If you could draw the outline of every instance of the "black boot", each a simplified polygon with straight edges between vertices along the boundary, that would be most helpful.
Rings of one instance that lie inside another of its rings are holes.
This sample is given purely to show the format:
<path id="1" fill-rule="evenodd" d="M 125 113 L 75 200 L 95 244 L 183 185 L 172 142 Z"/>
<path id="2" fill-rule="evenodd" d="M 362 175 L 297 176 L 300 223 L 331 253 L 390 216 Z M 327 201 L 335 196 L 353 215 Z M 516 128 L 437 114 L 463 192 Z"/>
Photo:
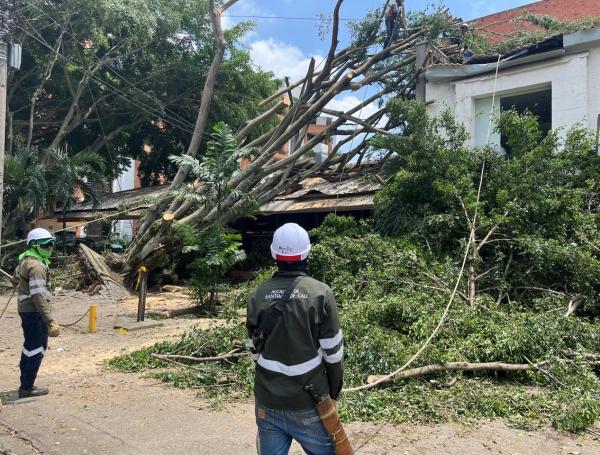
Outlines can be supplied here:
<path id="1" fill-rule="evenodd" d="M 33 388 L 28 390 L 28 389 L 19 388 L 19 392 L 18 394 L 19 398 L 36 397 L 46 395 L 49 393 L 49 388 L 37 387 L 34 386 Z"/>

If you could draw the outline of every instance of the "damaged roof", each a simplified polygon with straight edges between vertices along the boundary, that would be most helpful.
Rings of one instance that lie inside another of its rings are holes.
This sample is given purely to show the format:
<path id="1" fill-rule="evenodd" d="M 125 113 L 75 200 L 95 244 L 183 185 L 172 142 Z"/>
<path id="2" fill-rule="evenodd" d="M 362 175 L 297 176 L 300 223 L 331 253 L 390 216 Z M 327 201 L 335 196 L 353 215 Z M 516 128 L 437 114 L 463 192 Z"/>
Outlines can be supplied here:
<path id="1" fill-rule="evenodd" d="M 104 193 L 99 196 L 100 202 L 95 208 L 90 200 L 74 205 L 68 212 L 66 220 L 75 220 L 93 218 L 97 212 L 116 212 L 120 210 L 125 210 L 129 207 L 131 210 L 120 218 L 137 218 L 140 214 L 139 212 L 150 207 L 161 195 L 168 191 L 170 184 L 129 190 L 110 193 Z M 62 213 L 59 209 L 54 214 Z"/>
<path id="2" fill-rule="evenodd" d="M 426 79 L 431 82 L 438 82 L 462 79 L 516 66 L 559 57 L 595 47 L 600 46 L 600 27 L 589 27 L 574 33 L 553 35 L 543 40 L 511 51 L 502 55 L 474 56 L 467 60 L 462 64 L 437 64 L 426 67 Z"/>
<path id="3" fill-rule="evenodd" d="M 293 213 L 368 210 L 374 209 L 374 195 L 382 187 L 380 183 L 364 177 L 352 178 L 341 181 L 335 181 L 331 182 L 323 178 L 314 177 L 302 181 L 299 188 L 288 194 L 282 193 L 272 201 L 260 207 L 259 212 L 264 215 L 269 215 L 281 213 Z M 91 202 L 86 202 L 75 205 L 67 215 L 66 220 L 81 220 L 94 218 L 98 212 L 117 212 L 131 206 L 131 210 L 119 217 L 124 219 L 137 218 L 161 196 L 169 190 L 170 185 L 166 185 L 135 189 L 112 193 L 107 193 L 101 196 L 101 203 L 94 209 Z"/>
<path id="4" fill-rule="evenodd" d="M 272 201 L 260 207 L 260 214 L 269 215 L 283 213 L 296 213 L 340 211 L 369 210 L 373 209 L 375 193 L 381 188 L 381 184 L 362 177 L 339 182 L 330 182 L 321 178 L 311 178 L 301 182 L 302 188 L 290 194 L 283 194 L 278 196 Z"/>

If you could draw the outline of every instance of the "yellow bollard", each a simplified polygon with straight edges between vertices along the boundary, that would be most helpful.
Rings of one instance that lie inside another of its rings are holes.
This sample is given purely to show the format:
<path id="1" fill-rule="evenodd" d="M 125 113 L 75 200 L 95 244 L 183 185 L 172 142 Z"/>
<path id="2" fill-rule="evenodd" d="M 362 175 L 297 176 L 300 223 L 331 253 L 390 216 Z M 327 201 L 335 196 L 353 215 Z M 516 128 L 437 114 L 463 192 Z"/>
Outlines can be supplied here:
<path id="1" fill-rule="evenodd" d="M 89 306 L 89 319 L 88 332 L 91 333 L 96 333 L 97 308 L 98 307 L 94 304 Z"/>

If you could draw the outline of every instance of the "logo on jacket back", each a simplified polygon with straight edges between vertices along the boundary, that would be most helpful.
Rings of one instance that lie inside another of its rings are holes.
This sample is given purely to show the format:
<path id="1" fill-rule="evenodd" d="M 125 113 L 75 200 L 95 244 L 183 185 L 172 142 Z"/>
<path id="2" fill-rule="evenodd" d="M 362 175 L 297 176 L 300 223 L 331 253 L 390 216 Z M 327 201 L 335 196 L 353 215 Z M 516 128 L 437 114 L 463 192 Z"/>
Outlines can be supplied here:
<path id="1" fill-rule="evenodd" d="M 284 293 L 285 293 L 285 289 L 274 289 L 264 296 L 264 300 L 277 300 L 282 298 Z M 299 289 L 295 288 L 290 297 L 290 299 L 299 299 L 304 300 L 308 298 L 308 294 L 301 292 Z"/>

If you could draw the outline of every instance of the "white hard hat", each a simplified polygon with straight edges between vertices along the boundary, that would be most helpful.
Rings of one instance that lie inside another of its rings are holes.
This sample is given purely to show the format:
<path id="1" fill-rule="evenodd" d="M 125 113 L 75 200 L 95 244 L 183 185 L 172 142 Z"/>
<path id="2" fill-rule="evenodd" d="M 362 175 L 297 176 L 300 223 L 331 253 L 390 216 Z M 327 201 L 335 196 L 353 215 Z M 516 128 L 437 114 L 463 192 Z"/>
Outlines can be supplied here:
<path id="1" fill-rule="evenodd" d="M 302 261 L 308 257 L 311 247 L 309 236 L 307 232 L 300 225 L 293 223 L 287 223 L 276 230 L 274 234 L 271 246 L 271 252 L 274 259 L 285 262 L 291 262 Z"/>
<path id="2" fill-rule="evenodd" d="M 28 233 L 27 238 L 27 244 L 28 246 L 31 242 L 36 241 L 47 239 L 54 239 L 54 238 L 51 233 L 47 230 L 42 228 L 35 228 Z"/>

